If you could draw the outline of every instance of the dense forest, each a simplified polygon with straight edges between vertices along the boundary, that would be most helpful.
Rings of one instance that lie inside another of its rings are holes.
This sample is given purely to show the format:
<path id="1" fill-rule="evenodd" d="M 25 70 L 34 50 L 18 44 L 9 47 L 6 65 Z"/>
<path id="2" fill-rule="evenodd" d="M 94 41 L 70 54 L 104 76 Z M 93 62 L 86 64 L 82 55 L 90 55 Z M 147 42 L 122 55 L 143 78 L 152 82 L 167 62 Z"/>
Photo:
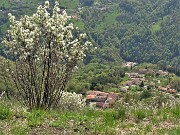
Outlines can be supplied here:
<path id="1" fill-rule="evenodd" d="M 131 0 L 125 1 L 116 1 L 109 3 L 109 5 L 102 7 L 87 8 L 82 15 L 83 20 L 84 19 L 86 28 L 90 30 L 91 35 L 95 41 L 101 49 L 112 48 L 114 47 L 119 50 L 119 53 L 122 58 L 128 61 L 143 62 L 148 62 L 155 63 L 159 64 L 162 68 L 166 68 L 166 65 L 171 65 L 177 70 L 179 69 L 180 61 L 180 44 L 179 40 L 180 35 L 179 31 L 180 29 L 179 25 L 180 21 L 180 15 L 179 17 L 180 8 L 179 10 L 180 2 L 177 0 L 171 0 L 145 1 L 141 0 L 135 1 Z M 105 56 L 108 57 L 108 55 Z"/>
<path id="2" fill-rule="evenodd" d="M 155 63 L 165 70 L 167 69 L 176 73 L 179 74 L 180 66 L 180 25 L 179 27 L 180 19 L 180 0 L 153 0 L 149 1 L 139 0 L 134 1 L 134 0 L 79 0 L 81 1 L 75 0 L 61 0 L 60 3 L 61 9 L 66 9 L 73 16 L 72 22 L 82 30 L 87 32 L 91 40 L 96 44 L 98 48 L 96 52 L 88 55 L 85 61 L 85 64 L 90 63 L 94 63 L 107 64 L 112 63 L 116 65 L 120 63 L 123 59 L 127 61 L 132 61 L 140 63 L 145 62 Z M 12 12 L 15 16 L 19 17 L 24 14 L 32 14 L 36 7 L 35 5 L 40 4 L 44 1 L 30 0 L 17 1 L 7 0 L 9 1 L 3 0 L 0 5 L 0 34 L 2 38 L 8 26 L 8 22 L 7 13 Z M 1 48 L 0 55 L 4 55 L 4 49 L 2 45 Z M 49 2 L 54 2 L 54 0 Z"/>

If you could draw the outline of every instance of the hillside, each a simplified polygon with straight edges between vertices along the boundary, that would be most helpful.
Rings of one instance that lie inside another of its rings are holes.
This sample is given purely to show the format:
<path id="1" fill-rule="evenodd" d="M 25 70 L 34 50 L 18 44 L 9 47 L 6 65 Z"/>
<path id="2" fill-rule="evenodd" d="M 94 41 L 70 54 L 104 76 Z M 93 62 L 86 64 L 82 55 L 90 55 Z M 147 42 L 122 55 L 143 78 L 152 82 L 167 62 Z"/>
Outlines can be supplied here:
<path id="1" fill-rule="evenodd" d="M 38 5 L 44 3 L 44 1 L 32 0 L 31 1 L 25 0 L 2 0 L 0 4 L 0 29 L 2 38 L 5 34 L 9 26 L 10 28 L 7 35 L 2 42 L 6 45 L 0 47 L 0 90 L 0 135 L 83 135 L 127 135 L 131 134 L 136 135 L 142 134 L 155 135 L 175 135 L 180 133 L 180 78 L 176 75 L 180 75 L 179 64 L 179 38 L 178 24 L 179 2 L 176 0 L 156 0 L 149 2 L 141 0 L 60 0 L 61 10 L 58 8 L 59 4 L 58 1 L 52 9 L 47 0 L 43 6 L 39 6 L 36 13 L 34 14 Z M 73 18 L 69 21 L 66 12 L 60 12 L 65 9 Z M 9 12 L 16 16 L 18 21 L 14 21 L 14 17 Z M 54 3 L 55 0 L 51 0 L 50 4 Z M 31 17 L 26 16 L 22 17 L 25 13 Z M 71 22 L 79 29 L 72 26 Z M 10 26 L 7 17 L 9 15 Z M 80 34 L 85 31 L 88 34 Z"/>
<path id="2" fill-rule="evenodd" d="M 156 63 L 160 65 L 169 65 L 176 66 L 176 69 L 179 69 L 180 49 L 179 51 L 180 45 L 179 39 L 180 35 L 179 31 L 180 29 L 179 25 L 180 21 L 180 15 L 179 17 L 180 8 L 179 10 L 180 2 L 177 0 L 165 0 L 151 1 L 145 2 L 141 0 L 136 1 L 132 0 L 126 1 L 112 1 L 107 4 L 103 4 L 96 6 L 93 8 L 86 8 L 82 17 L 85 21 L 88 30 L 90 30 L 93 38 L 100 48 L 114 47 L 118 49 L 120 56 L 124 59 L 128 61 L 143 62 L 147 62 Z"/>
<path id="3" fill-rule="evenodd" d="M 180 8 L 179 10 L 180 4 L 179 0 L 160 0 L 152 1 L 136 0 L 138 1 L 130 0 L 124 0 L 120 1 L 116 0 L 84 0 L 77 1 L 79 0 L 61 0 L 60 3 L 61 9 L 65 8 L 73 17 L 72 22 L 82 30 L 88 32 L 89 36 L 94 42 L 98 47 L 96 54 L 89 54 L 84 63 L 95 62 L 107 64 L 109 62 L 118 64 L 123 59 L 128 61 L 132 61 L 140 63 L 143 62 L 157 63 L 162 68 L 166 69 L 168 64 L 171 70 L 179 75 L 180 65 L 180 40 L 180 29 L 179 25 L 180 21 Z M 40 4 L 43 0 L 39 1 L 35 0 L 25 0 L 21 1 L 15 0 L 16 1 L 11 0 L 7 1 L 3 0 L 0 5 L 0 34 L 2 38 L 8 26 L 7 12 L 12 12 L 16 17 L 20 16 L 24 14 L 32 14 L 36 7 L 38 7 L 34 5 Z M 53 0 L 50 2 L 52 3 L 55 1 Z M 3 52 L 0 53 L 4 56 Z M 1 45 L 1 51 L 3 48 Z"/>
<path id="4" fill-rule="evenodd" d="M 142 135 L 147 134 L 154 135 L 178 135 L 180 131 L 179 123 L 178 119 L 180 118 L 180 106 L 168 105 L 175 101 L 171 101 L 167 95 L 166 98 L 160 98 L 159 100 L 155 100 L 159 97 L 162 97 L 162 94 L 157 95 L 154 100 L 139 101 L 135 99 L 136 95 L 130 95 L 128 94 L 116 104 L 113 109 L 104 109 L 106 110 L 98 109 L 85 108 L 77 111 L 63 111 L 58 108 L 51 110 L 33 110 L 32 112 L 28 112 L 27 109 L 21 106 L 14 101 L 8 100 L 4 100 L 0 99 L 0 134 L 3 135 L 52 135 L 81 135 L 85 134 L 90 135 L 117 135 L 122 134 L 126 135 L 133 134 L 137 135 L 141 134 Z M 162 104 L 165 102 L 166 107 L 152 108 L 148 105 L 152 104 L 157 103 Z M 131 106 L 133 102 L 138 102 L 138 104 L 134 104 Z"/>

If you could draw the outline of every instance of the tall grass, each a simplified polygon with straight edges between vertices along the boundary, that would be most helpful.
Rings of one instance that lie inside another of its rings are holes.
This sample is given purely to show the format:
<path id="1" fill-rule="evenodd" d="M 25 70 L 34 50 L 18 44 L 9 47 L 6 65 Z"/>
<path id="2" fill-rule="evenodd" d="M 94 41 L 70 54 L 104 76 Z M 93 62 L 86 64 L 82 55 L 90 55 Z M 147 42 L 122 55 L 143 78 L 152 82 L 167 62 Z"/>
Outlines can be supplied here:
<path id="1" fill-rule="evenodd" d="M 171 109 L 172 112 L 174 117 L 177 117 L 175 118 L 180 119 L 180 105 L 175 106 L 177 107 Z"/>
<path id="2" fill-rule="evenodd" d="M 42 124 L 44 122 L 45 118 L 47 118 L 48 115 L 46 111 L 42 110 L 33 110 L 31 113 L 27 114 L 28 126 L 33 127 L 35 127 Z"/>
<path id="3" fill-rule="evenodd" d="M 27 133 L 26 128 L 21 126 L 16 126 L 11 130 L 11 134 L 14 135 L 26 135 Z"/>
<path id="4" fill-rule="evenodd" d="M 180 127 L 175 128 L 171 129 L 168 131 L 168 135 L 180 135 Z"/>
<path id="5" fill-rule="evenodd" d="M 8 119 L 12 116 L 12 112 L 9 108 L 8 106 L 4 105 L 1 103 L 0 104 L 0 120 L 3 120 Z"/>
<path id="6" fill-rule="evenodd" d="M 127 116 L 126 111 L 126 109 L 124 108 L 120 108 L 114 111 L 116 112 L 113 114 L 113 117 L 117 120 L 121 120 L 122 121 L 126 119 L 126 114 Z"/>
<path id="7" fill-rule="evenodd" d="M 146 114 L 145 110 L 135 110 L 134 113 L 135 118 L 136 116 L 137 121 L 142 120 L 145 118 L 146 118 Z"/>

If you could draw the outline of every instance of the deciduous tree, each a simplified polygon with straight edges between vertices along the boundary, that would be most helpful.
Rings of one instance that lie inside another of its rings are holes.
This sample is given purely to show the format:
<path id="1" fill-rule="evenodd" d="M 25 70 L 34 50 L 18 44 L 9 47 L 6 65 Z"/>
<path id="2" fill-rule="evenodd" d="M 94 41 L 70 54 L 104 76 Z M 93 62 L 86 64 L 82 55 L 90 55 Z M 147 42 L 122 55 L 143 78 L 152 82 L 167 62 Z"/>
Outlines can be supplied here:
<path id="1" fill-rule="evenodd" d="M 47 11 L 49 11 L 49 3 L 50 2 L 46 1 L 44 6 L 40 5 L 37 9 L 37 12 L 31 16 L 26 15 L 18 20 L 14 19 L 16 17 L 9 13 L 9 19 L 11 24 L 6 37 L 3 42 L 9 48 L 8 55 L 13 56 L 14 60 L 14 66 L 11 66 L 11 64 L 7 64 L 8 66 L 7 70 L 6 70 L 16 85 L 16 87 L 19 92 L 21 98 L 23 98 L 23 103 L 31 109 L 36 108 L 42 108 L 46 109 L 52 106 L 56 106 L 60 99 L 68 81 L 74 69 L 76 68 L 78 61 L 81 61 L 85 55 L 85 51 L 89 49 L 92 44 L 87 41 L 86 34 L 80 34 L 78 30 L 73 27 L 73 24 L 68 24 L 68 20 L 70 19 L 65 10 L 60 10 L 58 1 L 57 3 L 56 1 L 52 13 Z"/>

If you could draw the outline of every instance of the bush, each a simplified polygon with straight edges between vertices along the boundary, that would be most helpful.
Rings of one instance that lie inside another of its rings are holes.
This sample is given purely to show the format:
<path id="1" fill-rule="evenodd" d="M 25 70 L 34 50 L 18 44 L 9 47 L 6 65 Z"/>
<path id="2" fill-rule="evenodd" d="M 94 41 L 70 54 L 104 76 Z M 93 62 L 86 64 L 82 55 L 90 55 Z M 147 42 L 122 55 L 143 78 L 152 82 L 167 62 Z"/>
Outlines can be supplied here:
<path id="1" fill-rule="evenodd" d="M 32 112 L 28 114 L 27 118 L 28 122 L 28 125 L 31 127 L 35 127 L 42 124 L 44 119 L 46 116 L 46 112 L 43 110 L 39 110 L 41 109 L 37 110 L 32 110 Z"/>
<path id="2" fill-rule="evenodd" d="M 140 100 L 144 98 L 148 98 L 152 96 L 151 92 L 149 90 L 145 90 L 141 93 L 140 98 Z"/>
<path id="3" fill-rule="evenodd" d="M 74 28 L 73 24 L 69 22 L 70 16 L 68 16 L 65 10 L 60 13 L 59 3 L 56 1 L 53 9 L 49 7 L 49 1 L 46 1 L 43 7 L 41 4 L 37 9 L 37 12 L 30 16 L 26 15 L 17 20 L 11 13 L 8 13 L 10 25 L 9 29 L 3 41 L 6 49 L 8 47 L 7 56 L 13 56 L 14 63 L 7 61 L 4 64 L 6 70 L 4 72 L 6 80 L 12 79 L 14 83 L 13 83 L 18 90 L 19 96 L 17 96 L 21 102 L 29 108 L 30 110 L 42 108 L 45 109 L 49 109 L 53 106 L 56 106 L 58 102 L 61 95 L 61 91 L 64 91 L 67 85 L 69 79 L 73 72 L 76 68 L 78 62 L 82 61 L 85 56 L 85 52 L 86 52 L 92 48 L 91 42 L 87 41 L 87 37 L 85 33 L 78 33 L 79 30 Z"/>
<path id="4" fill-rule="evenodd" d="M 6 106 L 2 104 L 0 104 L 0 120 L 4 120 L 10 118 L 12 114 L 11 110 Z"/>
<path id="5" fill-rule="evenodd" d="M 103 112 L 104 124 L 104 126 L 108 126 L 111 127 L 115 125 L 115 119 L 113 115 L 115 112 L 110 110 L 106 110 L 108 111 Z"/>
<path id="6" fill-rule="evenodd" d="M 180 119 L 180 106 L 177 106 L 171 110 L 174 116 L 178 119 Z"/>
<path id="7" fill-rule="evenodd" d="M 176 128 L 170 129 L 168 132 L 169 135 L 179 135 L 180 131 L 180 127 L 178 127 Z"/>
<path id="8" fill-rule="evenodd" d="M 126 110 L 123 108 L 119 108 L 121 109 L 117 109 L 113 115 L 113 116 L 115 119 L 119 119 L 123 121 L 126 117 Z"/>
<path id="9" fill-rule="evenodd" d="M 81 94 L 76 94 L 74 91 L 73 93 L 69 92 L 62 92 L 62 95 L 60 100 L 59 105 L 62 110 L 67 110 L 74 111 L 81 110 L 85 105 L 85 101 L 82 96 Z"/>
<path id="10" fill-rule="evenodd" d="M 134 113 L 134 114 L 138 121 L 139 120 L 143 120 L 146 116 L 145 110 L 136 110 Z"/>
<path id="11" fill-rule="evenodd" d="M 11 131 L 11 134 L 14 135 L 25 135 L 26 133 L 26 128 L 22 126 L 18 126 L 14 127 Z"/>

